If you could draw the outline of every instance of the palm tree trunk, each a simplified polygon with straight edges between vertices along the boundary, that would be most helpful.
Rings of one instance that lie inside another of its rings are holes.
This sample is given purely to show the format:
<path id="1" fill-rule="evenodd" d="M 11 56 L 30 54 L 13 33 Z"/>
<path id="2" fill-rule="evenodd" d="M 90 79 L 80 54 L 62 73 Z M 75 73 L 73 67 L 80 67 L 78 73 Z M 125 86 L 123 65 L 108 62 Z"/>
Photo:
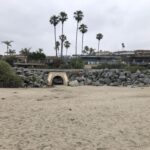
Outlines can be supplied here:
<path id="1" fill-rule="evenodd" d="M 61 39 L 61 59 L 63 56 L 63 41 Z M 63 34 L 63 22 L 62 24 L 62 36 Z"/>
<path id="2" fill-rule="evenodd" d="M 7 44 L 7 52 L 6 52 L 8 56 L 9 46 Z"/>
<path id="3" fill-rule="evenodd" d="M 56 56 L 57 58 L 57 54 L 56 43 L 56 26 L 54 26 L 54 32 L 55 42 L 55 46 Z"/>
<path id="4" fill-rule="evenodd" d="M 66 58 L 67 56 L 67 51 L 68 49 L 66 47 Z"/>
<path id="5" fill-rule="evenodd" d="M 98 52 L 99 54 L 97 55 L 100 55 L 100 52 L 99 48 L 100 44 L 100 40 L 98 40 Z"/>
<path id="6" fill-rule="evenodd" d="M 76 34 L 76 39 L 75 50 L 75 54 L 77 58 L 77 44 L 78 32 L 78 23 L 77 21 L 77 25 Z"/>
<path id="7" fill-rule="evenodd" d="M 82 33 L 82 45 L 81 54 L 83 50 L 84 38 L 84 33 Z"/>

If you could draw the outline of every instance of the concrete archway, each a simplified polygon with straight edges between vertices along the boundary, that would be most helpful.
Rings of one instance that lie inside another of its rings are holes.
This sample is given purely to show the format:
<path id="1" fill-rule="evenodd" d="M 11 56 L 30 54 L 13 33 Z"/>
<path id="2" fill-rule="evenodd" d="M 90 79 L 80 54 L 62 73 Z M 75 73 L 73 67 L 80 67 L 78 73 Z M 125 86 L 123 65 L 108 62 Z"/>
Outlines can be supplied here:
<path id="1" fill-rule="evenodd" d="M 48 75 L 48 85 L 51 86 L 54 84 L 55 80 L 55 79 L 60 80 L 57 82 L 62 82 L 63 85 L 68 85 L 69 82 L 66 72 L 50 72 Z M 56 84 L 58 85 L 62 84 L 60 83 L 61 84 Z"/>

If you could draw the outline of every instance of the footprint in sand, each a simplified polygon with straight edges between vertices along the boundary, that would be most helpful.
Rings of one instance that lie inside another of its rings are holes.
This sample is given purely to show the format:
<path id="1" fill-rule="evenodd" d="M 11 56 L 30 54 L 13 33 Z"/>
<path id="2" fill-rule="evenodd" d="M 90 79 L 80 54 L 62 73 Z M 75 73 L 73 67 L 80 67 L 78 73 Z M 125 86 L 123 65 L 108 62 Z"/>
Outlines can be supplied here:
<path id="1" fill-rule="evenodd" d="M 37 99 L 37 101 L 43 101 L 43 99 Z"/>

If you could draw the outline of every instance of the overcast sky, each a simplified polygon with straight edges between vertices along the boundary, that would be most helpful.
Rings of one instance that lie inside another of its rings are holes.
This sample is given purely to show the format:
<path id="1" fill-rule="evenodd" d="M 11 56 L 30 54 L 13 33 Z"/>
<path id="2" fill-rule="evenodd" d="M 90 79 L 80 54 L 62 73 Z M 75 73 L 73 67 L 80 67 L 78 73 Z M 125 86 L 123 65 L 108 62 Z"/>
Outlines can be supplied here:
<path id="1" fill-rule="evenodd" d="M 73 17 L 73 13 L 77 10 L 82 10 L 84 14 L 84 18 L 82 22 L 88 26 L 88 31 L 85 36 L 85 43 L 83 44 L 97 49 L 97 45 L 96 34 L 101 32 L 104 36 L 101 42 L 101 50 L 107 50 L 114 51 L 121 50 L 121 43 L 124 42 L 127 50 L 140 49 L 150 49 L 150 0 L 0 0 L 0 41 L 13 40 L 12 48 L 19 52 L 21 48 L 32 47 L 32 51 L 36 50 L 39 48 L 43 48 L 45 53 L 48 55 L 55 55 L 54 47 L 54 43 L 53 26 L 49 24 L 49 17 L 55 14 L 58 15 L 60 11 L 65 11 L 68 15 L 69 19 L 65 22 L 64 27 L 64 31 L 67 36 L 67 39 L 72 43 L 68 54 L 73 54 L 75 50 L 75 40 L 76 22 Z M 78 41 L 78 52 L 81 53 L 81 34 L 79 34 Z M 4 54 L 4 51 L 6 51 L 6 46 L 0 43 L 0 54 Z M 57 36 L 61 35 L 61 23 L 57 27 Z"/>

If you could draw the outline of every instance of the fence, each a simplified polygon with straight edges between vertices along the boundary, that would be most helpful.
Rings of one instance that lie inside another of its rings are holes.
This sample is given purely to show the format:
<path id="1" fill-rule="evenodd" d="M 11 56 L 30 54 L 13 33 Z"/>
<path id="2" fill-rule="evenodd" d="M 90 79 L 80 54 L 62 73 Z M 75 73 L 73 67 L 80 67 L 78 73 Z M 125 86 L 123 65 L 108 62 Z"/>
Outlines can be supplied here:
<path id="1" fill-rule="evenodd" d="M 16 83 L 17 82 L 9 81 L 11 82 L 6 82 L 0 81 L 0 88 L 16 88 L 21 87 L 21 85 Z"/>

